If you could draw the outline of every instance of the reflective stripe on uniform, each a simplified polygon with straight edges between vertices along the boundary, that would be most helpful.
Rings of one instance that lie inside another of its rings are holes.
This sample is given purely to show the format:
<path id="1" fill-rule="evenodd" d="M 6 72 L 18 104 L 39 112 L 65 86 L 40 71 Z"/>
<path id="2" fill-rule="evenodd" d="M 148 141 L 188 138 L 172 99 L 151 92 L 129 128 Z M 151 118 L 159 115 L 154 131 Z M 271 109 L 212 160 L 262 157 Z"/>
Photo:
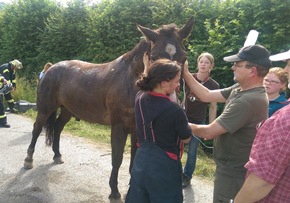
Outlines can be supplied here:
<path id="1" fill-rule="evenodd" d="M 8 103 L 14 103 L 14 99 L 9 99 L 11 100 L 7 100 Z"/>
<path id="2" fill-rule="evenodd" d="M 3 118 L 7 117 L 6 116 L 5 112 L 4 115 L 0 115 L 0 119 Z"/>
<path id="3" fill-rule="evenodd" d="M 7 70 L 6 68 L 3 72 L 3 74 L 10 71 L 8 69 Z"/>

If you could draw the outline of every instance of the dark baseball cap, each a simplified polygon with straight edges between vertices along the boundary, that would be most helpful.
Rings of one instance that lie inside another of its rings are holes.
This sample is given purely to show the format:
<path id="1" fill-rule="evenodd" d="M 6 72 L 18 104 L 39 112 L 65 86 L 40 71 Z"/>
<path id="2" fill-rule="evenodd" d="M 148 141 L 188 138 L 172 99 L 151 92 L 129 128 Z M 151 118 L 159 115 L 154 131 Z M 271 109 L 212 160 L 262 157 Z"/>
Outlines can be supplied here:
<path id="1" fill-rule="evenodd" d="M 268 69 L 272 66 L 271 60 L 269 59 L 270 55 L 270 53 L 266 48 L 261 45 L 252 45 L 244 47 L 238 52 L 238 54 L 230 56 L 224 57 L 224 61 L 230 62 L 247 61 L 248 61 L 255 64 L 260 65 Z"/>

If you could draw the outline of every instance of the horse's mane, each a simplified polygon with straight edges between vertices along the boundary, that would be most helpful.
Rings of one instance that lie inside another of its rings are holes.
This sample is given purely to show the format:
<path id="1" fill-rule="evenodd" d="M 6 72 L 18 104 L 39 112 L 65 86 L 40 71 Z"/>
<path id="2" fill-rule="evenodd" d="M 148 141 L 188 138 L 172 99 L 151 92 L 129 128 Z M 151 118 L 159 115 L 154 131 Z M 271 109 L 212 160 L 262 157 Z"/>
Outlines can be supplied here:
<path id="1" fill-rule="evenodd" d="M 171 23 L 173 24 L 163 25 L 162 24 L 161 28 L 157 29 L 156 32 L 163 33 L 167 32 L 171 32 L 178 31 L 179 30 L 177 26 L 175 25 L 177 24 Z"/>
<path id="2" fill-rule="evenodd" d="M 148 40 L 142 39 L 141 40 L 132 50 L 128 52 L 123 55 L 123 59 L 127 61 L 127 60 L 132 61 L 136 61 L 143 60 L 143 56 L 145 52 L 150 50 L 150 42 Z"/>
<path id="3" fill-rule="evenodd" d="M 157 29 L 156 32 L 159 33 L 160 33 L 160 35 L 170 36 L 176 32 L 180 30 L 179 29 L 176 25 L 177 24 L 170 24 L 168 25 L 164 25 L 160 27 L 162 28 Z"/>

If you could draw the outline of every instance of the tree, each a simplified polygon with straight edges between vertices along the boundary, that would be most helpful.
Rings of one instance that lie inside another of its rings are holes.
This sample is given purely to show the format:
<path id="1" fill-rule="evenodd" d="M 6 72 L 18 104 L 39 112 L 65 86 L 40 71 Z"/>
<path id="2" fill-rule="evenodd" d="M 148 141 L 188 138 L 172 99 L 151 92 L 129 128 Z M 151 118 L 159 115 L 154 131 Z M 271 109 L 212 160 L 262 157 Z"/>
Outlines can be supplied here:
<path id="1" fill-rule="evenodd" d="M 140 40 L 141 34 L 137 29 L 137 23 L 144 26 L 147 23 L 152 21 L 151 12 L 149 8 L 150 2 L 147 0 L 104 0 L 99 4 L 92 8 L 90 12 L 88 28 L 86 31 L 88 36 L 88 47 L 85 54 L 95 62 L 103 62 L 110 61 L 133 48 Z"/>
<path id="2" fill-rule="evenodd" d="M 32 76 L 36 69 L 38 65 L 37 61 L 37 48 L 41 41 L 40 37 L 40 30 L 45 27 L 44 21 L 51 12 L 55 10 L 56 7 L 54 3 L 48 0 L 21 0 L 13 2 L 11 5 L 7 5 L 1 10 L 0 23 L 0 40 L 1 44 L 0 57 L 0 62 L 5 63 L 16 58 L 23 62 L 25 68 L 18 73 L 21 75 L 25 75 L 28 77 Z"/>
<path id="3" fill-rule="evenodd" d="M 81 55 L 86 48 L 86 41 L 88 37 L 85 30 L 89 29 L 87 25 L 88 13 L 88 8 L 83 0 L 75 0 L 70 2 L 69 2 L 67 6 L 61 7 L 55 12 L 50 15 L 45 22 L 45 27 L 42 31 L 40 36 L 41 42 L 38 48 L 39 55 L 38 56 L 42 61 L 46 61 L 57 62 L 62 60 L 81 59 L 86 60 L 86 58 Z"/>

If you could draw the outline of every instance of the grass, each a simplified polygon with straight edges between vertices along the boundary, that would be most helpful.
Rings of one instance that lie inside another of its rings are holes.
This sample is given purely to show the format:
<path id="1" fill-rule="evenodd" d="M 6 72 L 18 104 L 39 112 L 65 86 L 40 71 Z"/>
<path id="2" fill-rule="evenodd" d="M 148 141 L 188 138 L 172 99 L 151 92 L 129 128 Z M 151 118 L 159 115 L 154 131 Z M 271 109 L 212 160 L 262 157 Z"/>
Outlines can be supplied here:
<path id="1" fill-rule="evenodd" d="M 214 179 L 215 169 L 215 165 L 212 154 L 206 153 L 204 151 L 201 145 L 201 143 L 198 148 L 197 156 L 196 167 L 193 176 L 196 176 L 208 179 L 208 180 L 212 180 Z M 185 150 L 182 159 L 182 164 L 184 167 L 187 158 L 187 154 L 186 152 L 187 148 L 185 146 Z"/>

